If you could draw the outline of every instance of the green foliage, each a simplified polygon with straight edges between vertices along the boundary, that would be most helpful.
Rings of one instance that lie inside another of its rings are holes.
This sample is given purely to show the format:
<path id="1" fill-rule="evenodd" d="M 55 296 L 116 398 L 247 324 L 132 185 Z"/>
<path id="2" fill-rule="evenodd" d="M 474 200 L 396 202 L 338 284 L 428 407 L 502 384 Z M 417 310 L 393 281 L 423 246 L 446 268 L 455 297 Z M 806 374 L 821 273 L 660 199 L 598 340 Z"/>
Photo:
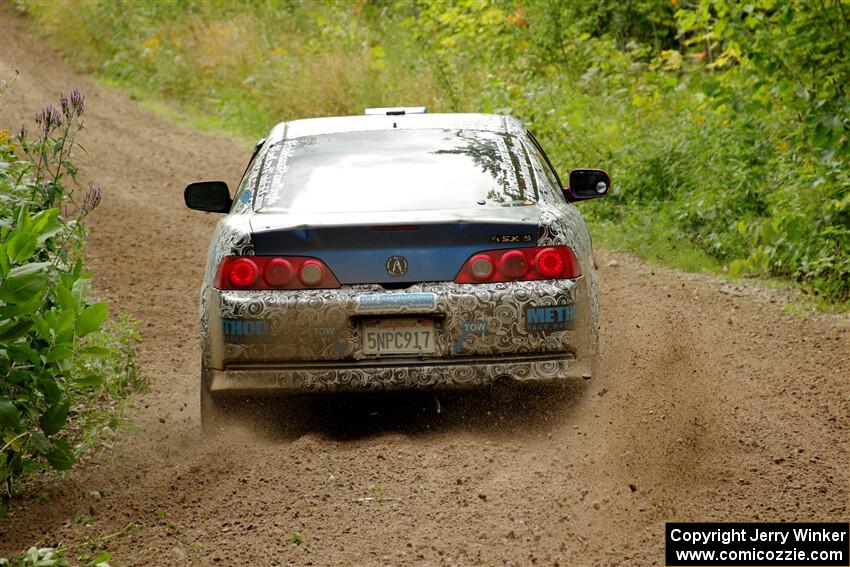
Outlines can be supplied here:
<path id="1" fill-rule="evenodd" d="M 95 519 L 89 515 L 82 514 L 75 516 L 74 521 L 75 523 L 84 525 L 89 526 L 95 524 Z"/>
<path id="2" fill-rule="evenodd" d="M 31 547 L 24 555 L 10 559 L 0 558 L 0 567 L 70 567 L 70 563 L 64 558 L 67 551 L 65 548 L 41 548 Z M 107 551 L 101 551 L 95 555 L 85 554 L 79 558 L 88 566 L 97 567 L 109 567 L 109 562 L 112 558 L 112 554 Z M 87 521 L 78 521 L 82 518 L 89 518 L 85 516 L 78 516 L 75 521 L 89 525 Z"/>
<path id="3" fill-rule="evenodd" d="M 70 567 L 70 565 L 64 557 L 64 552 L 60 549 L 30 547 L 26 553 L 19 557 L 10 559 L 0 558 L 0 567 Z"/>
<path id="4" fill-rule="evenodd" d="M 360 113 L 363 107 L 425 104 L 433 111 L 479 111 L 512 113 L 530 125 L 564 175 L 572 167 L 595 166 L 609 168 L 616 182 L 609 199 L 581 205 L 606 242 L 657 255 L 675 240 L 677 265 L 728 267 L 730 272 L 781 276 L 797 280 L 804 290 L 835 303 L 850 301 L 850 101 L 845 80 L 850 74 L 850 1 L 846 0 L 687 0 L 446 0 L 360 0 L 356 2 L 95 2 L 72 4 L 33 0 L 24 2 L 42 29 L 54 36 L 83 65 L 142 94 L 176 100 L 189 110 L 215 116 L 221 125 L 260 137 L 274 121 L 306 116 Z"/>
<path id="5" fill-rule="evenodd" d="M 121 399 L 144 384 L 136 371 L 133 347 L 139 338 L 126 319 L 106 330 L 107 305 L 89 298 L 89 275 L 83 270 L 84 218 L 99 204 L 100 191 L 91 187 L 79 206 L 63 186 L 63 175 L 75 176 L 76 170 L 69 158 L 76 144 L 74 137 L 81 127 L 83 95 L 75 90 L 69 97 L 61 96 L 59 110 L 48 105 L 36 118 L 38 136 L 31 140 L 23 128 L 18 134 L 16 148 L 5 132 L 0 137 L 0 251 L 0 480 L 4 484 L 3 500 L 11 495 L 13 479 L 47 467 L 67 471 L 79 456 L 111 433 L 119 423 Z M 17 159 L 15 150 L 20 151 L 31 159 Z"/>

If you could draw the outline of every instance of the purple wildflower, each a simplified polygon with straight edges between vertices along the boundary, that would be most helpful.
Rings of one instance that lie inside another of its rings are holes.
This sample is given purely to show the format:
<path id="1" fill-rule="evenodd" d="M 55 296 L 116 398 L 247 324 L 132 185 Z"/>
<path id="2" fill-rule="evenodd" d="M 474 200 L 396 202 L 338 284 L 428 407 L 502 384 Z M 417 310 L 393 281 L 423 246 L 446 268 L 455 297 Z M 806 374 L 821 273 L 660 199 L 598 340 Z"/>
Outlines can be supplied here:
<path id="1" fill-rule="evenodd" d="M 25 141 L 27 137 L 28 131 L 25 125 L 22 125 L 18 131 L 16 135 L 19 141 L 23 142 Z"/>
<path id="2" fill-rule="evenodd" d="M 96 208 L 100 204 L 102 197 L 102 191 L 94 185 L 90 185 L 89 189 L 85 195 L 82 207 L 83 211 L 87 214 Z"/>
<path id="3" fill-rule="evenodd" d="M 84 108 L 84 103 L 85 95 L 77 88 L 73 88 L 70 94 L 70 102 L 72 107 L 77 115 L 82 115 Z"/>
<path id="4" fill-rule="evenodd" d="M 62 120 L 60 113 L 49 103 L 41 112 L 36 115 L 35 120 L 36 124 L 40 125 L 42 128 L 44 136 L 47 136 L 52 128 L 61 126 Z"/>
<path id="5" fill-rule="evenodd" d="M 60 105 L 62 110 L 62 114 L 67 118 L 70 118 L 72 109 L 68 99 L 64 94 L 60 92 Z"/>

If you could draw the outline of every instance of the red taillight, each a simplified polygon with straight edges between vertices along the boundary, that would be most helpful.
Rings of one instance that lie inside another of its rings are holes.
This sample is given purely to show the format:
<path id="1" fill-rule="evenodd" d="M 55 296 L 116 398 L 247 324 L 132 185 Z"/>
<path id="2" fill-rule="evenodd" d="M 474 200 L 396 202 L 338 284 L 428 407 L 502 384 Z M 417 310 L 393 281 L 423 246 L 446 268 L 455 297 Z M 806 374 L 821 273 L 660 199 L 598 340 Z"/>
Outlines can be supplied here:
<path id="1" fill-rule="evenodd" d="M 283 258 L 274 258 L 269 260 L 265 267 L 264 276 L 267 283 L 273 287 L 281 287 L 286 285 L 293 279 L 294 271 L 291 262 Z"/>
<path id="2" fill-rule="evenodd" d="M 229 264 L 227 272 L 227 276 L 230 283 L 237 288 L 246 288 L 254 284 L 257 279 L 258 271 L 257 266 L 254 261 L 248 258 L 240 258 Z"/>
<path id="3" fill-rule="evenodd" d="M 325 269 L 323 264 L 317 260 L 308 260 L 303 263 L 298 277 L 305 286 L 314 287 L 318 285 L 321 282 L 325 275 Z"/>
<path id="4" fill-rule="evenodd" d="M 469 260 L 470 271 L 473 278 L 477 281 L 484 281 L 489 279 L 493 275 L 494 269 L 493 263 L 490 257 L 484 254 L 480 254 L 473 257 Z"/>
<path id="5" fill-rule="evenodd" d="M 216 278 L 215 287 L 219 289 L 249 289 L 254 290 L 267 289 L 339 288 L 340 284 L 328 267 L 318 259 L 305 257 L 227 256 L 220 263 Z"/>
<path id="6" fill-rule="evenodd" d="M 568 279 L 580 276 L 581 271 L 574 253 L 568 246 L 552 246 L 550 247 L 534 247 L 509 250 L 493 250 L 476 253 L 465 263 L 454 280 L 459 283 L 473 283 L 551 279 Z"/>
<path id="7" fill-rule="evenodd" d="M 502 255 L 499 268 L 501 273 L 508 279 L 522 279 L 528 271 L 529 264 L 524 253 L 518 250 L 511 250 Z"/>
<path id="8" fill-rule="evenodd" d="M 534 267 L 540 275 L 548 279 L 559 277 L 562 274 L 565 263 L 564 259 L 559 251 L 554 248 L 545 248 L 537 252 L 534 263 Z"/>

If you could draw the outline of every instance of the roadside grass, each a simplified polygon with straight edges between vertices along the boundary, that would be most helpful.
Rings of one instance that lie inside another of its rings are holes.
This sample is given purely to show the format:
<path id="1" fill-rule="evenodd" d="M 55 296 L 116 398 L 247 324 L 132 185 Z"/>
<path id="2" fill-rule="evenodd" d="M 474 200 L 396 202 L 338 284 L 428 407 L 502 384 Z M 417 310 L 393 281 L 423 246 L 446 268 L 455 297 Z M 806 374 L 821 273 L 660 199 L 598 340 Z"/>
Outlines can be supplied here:
<path id="1" fill-rule="evenodd" d="M 850 305 L 826 300 L 800 291 L 799 287 L 790 279 L 743 273 L 734 275 L 729 273 L 728 264 L 709 254 L 693 242 L 693 236 L 682 231 L 676 224 L 665 219 L 661 213 L 638 208 L 614 221 L 604 211 L 606 198 L 601 201 L 579 205 L 584 213 L 593 237 L 595 246 L 610 251 L 625 251 L 651 263 L 693 273 L 710 273 L 749 286 L 784 289 L 793 292 L 796 303 L 785 304 L 785 312 L 802 315 L 813 312 L 850 313 Z M 204 133 L 236 139 L 245 149 L 247 156 L 257 139 L 263 137 L 277 120 L 264 123 L 257 119 L 246 121 L 228 119 L 199 107 L 166 99 L 151 90 L 141 90 L 127 83 L 99 77 L 101 84 L 127 91 L 130 97 L 149 110 Z M 565 161 L 561 154 L 552 158 L 559 162 Z M 573 120 L 580 122 L 586 114 L 582 113 Z M 565 175 L 569 169 L 563 167 L 558 169 Z M 604 113 L 611 119 L 611 113 Z M 609 153 L 616 151 L 609 148 Z"/>
<path id="2" fill-rule="evenodd" d="M 392 5 L 371 2 L 257 3 L 88 2 L 84 4 L 18 0 L 40 32 L 65 51 L 78 66 L 125 90 L 147 107 L 206 132 L 239 136 L 249 146 L 277 122 L 300 117 L 357 114 L 369 106 L 425 105 L 434 112 L 496 112 L 517 115 L 536 133 L 562 175 L 574 167 L 603 167 L 611 170 L 616 186 L 606 200 L 581 205 L 598 244 L 686 270 L 785 279 L 802 288 L 827 310 L 850 300 L 850 123 L 846 96 L 829 90 L 846 63 L 834 49 L 842 37 L 821 35 L 836 8 L 790 2 L 775 10 L 752 9 L 766 24 L 738 25 L 748 8 L 739 6 L 724 16 L 712 12 L 709 0 L 680 8 L 664 3 L 609 8 L 625 20 L 585 3 L 536 0 L 525 2 L 415 2 Z M 765 63 L 777 59 L 804 66 L 815 43 L 834 65 L 823 80 Z M 813 42 L 787 43 L 780 29 L 789 23 Z M 700 37 L 712 37 L 716 43 L 706 54 Z"/>
<path id="3" fill-rule="evenodd" d="M 709 256 L 673 230 L 647 221 L 640 222 L 636 220 L 626 226 L 605 221 L 594 222 L 591 228 L 595 244 L 609 251 L 627 251 L 651 263 L 667 266 L 689 272 L 706 273 L 722 273 L 723 266 L 717 259 Z"/>
<path id="4" fill-rule="evenodd" d="M 674 227 L 660 225 L 649 216 L 634 215 L 628 222 L 620 223 L 597 219 L 589 215 L 587 219 L 596 244 L 602 248 L 614 251 L 620 250 L 632 253 L 644 260 L 690 272 L 707 273 L 723 273 L 723 263 L 691 243 L 687 236 L 677 232 Z M 134 89 L 126 84 L 107 79 L 99 79 L 104 85 L 129 91 L 130 98 L 138 102 L 144 107 L 169 119 L 208 134 L 235 138 L 246 150 L 246 157 L 256 141 L 267 133 L 274 121 L 263 124 L 259 129 L 240 121 L 228 121 L 219 115 L 206 112 L 200 108 L 191 108 L 173 101 L 164 100 L 153 92 Z M 829 307 L 825 303 L 821 308 Z"/>
<path id="5" fill-rule="evenodd" d="M 215 136 L 226 137 L 237 140 L 240 146 L 244 147 L 245 151 L 246 161 L 258 139 L 264 136 L 269 128 L 261 134 L 252 136 L 248 130 L 230 125 L 216 115 L 206 114 L 202 110 L 187 108 L 159 99 L 152 95 L 148 98 L 137 99 L 141 106 L 156 113 L 160 114 L 175 122 L 184 124 L 198 131 Z"/>

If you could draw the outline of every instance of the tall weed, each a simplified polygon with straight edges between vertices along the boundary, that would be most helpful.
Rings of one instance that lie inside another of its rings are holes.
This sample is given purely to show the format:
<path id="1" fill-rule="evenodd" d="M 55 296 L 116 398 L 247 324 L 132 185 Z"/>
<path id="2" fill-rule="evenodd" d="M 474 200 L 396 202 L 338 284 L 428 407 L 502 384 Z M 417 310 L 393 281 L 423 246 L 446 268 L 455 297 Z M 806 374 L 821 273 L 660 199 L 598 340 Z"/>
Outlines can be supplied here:
<path id="1" fill-rule="evenodd" d="M 76 89 L 68 96 L 60 95 L 58 106 L 47 105 L 35 118 L 36 128 L 32 135 L 23 127 L 13 140 L 6 131 L 0 132 L 0 323 L 0 459 L 0 509 L 11 496 L 15 479 L 46 468 L 68 470 L 83 453 L 109 440 L 120 423 L 125 397 L 146 386 L 135 365 L 135 348 L 140 338 L 126 319 L 107 328 L 108 306 L 89 297 L 90 275 L 84 271 L 85 219 L 101 201 L 101 190 L 91 186 L 78 203 L 65 184 L 77 174 L 71 155 L 79 148 L 75 138 L 81 130 L 85 96 Z"/>

